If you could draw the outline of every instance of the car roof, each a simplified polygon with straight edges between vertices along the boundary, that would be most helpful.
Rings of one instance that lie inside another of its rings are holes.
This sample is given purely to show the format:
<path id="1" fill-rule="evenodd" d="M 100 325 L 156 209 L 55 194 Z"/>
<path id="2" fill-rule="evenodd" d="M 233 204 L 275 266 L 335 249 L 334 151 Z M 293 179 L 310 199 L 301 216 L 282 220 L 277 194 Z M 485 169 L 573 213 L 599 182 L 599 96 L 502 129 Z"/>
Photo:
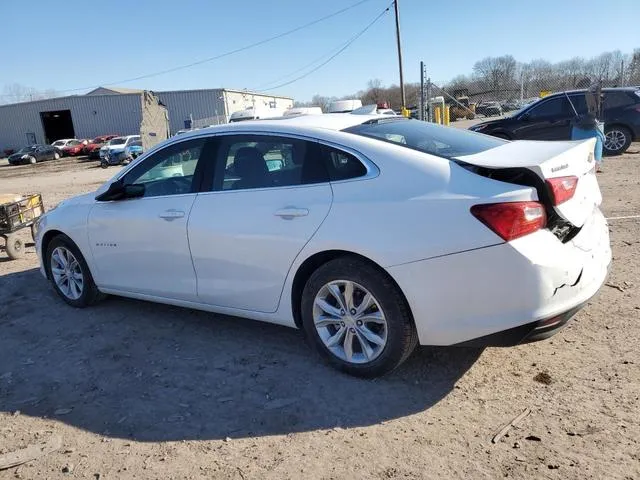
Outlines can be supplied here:
<path id="1" fill-rule="evenodd" d="M 318 129 L 336 131 L 342 130 L 352 126 L 358 125 L 371 120 L 393 120 L 394 116 L 373 114 L 369 115 L 363 115 L 347 113 L 326 113 L 328 114 L 305 115 L 295 115 L 257 120 L 251 120 L 208 127 L 195 131 L 184 133 L 181 138 L 201 135 L 208 132 L 223 131 L 227 132 L 240 131 L 249 129 L 266 131 L 270 130 L 293 133 L 298 132 L 318 130 Z"/>
<path id="2" fill-rule="evenodd" d="M 623 92 L 630 92 L 632 93 L 640 89 L 640 87 L 636 86 L 630 87 L 612 87 L 602 88 L 602 92 L 605 93 L 622 91 Z M 575 90 L 570 90 L 558 92 L 555 92 L 547 96 L 541 98 L 545 98 L 567 94 L 575 94 L 584 93 L 588 91 L 587 89 L 573 89 Z"/>

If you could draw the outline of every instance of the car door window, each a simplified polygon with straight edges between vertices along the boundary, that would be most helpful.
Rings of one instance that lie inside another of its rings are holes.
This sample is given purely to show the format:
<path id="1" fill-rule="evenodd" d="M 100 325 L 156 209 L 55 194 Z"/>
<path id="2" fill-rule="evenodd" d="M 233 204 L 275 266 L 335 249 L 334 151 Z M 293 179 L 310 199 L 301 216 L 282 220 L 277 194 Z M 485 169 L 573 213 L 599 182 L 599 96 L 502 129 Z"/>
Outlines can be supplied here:
<path id="1" fill-rule="evenodd" d="M 604 99 L 603 103 L 604 109 L 609 109 L 623 107 L 632 105 L 634 103 L 634 99 L 626 93 L 622 91 L 616 92 L 606 92 L 604 95 Z"/>
<path id="2" fill-rule="evenodd" d="M 569 95 L 569 100 L 570 104 L 569 106 L 570 112 L 575 116 L 576 112 L 579 115 L 584 115 L 588 113 L 588 109 L 585 96 L 584 94 L 578 94 L 574 95 Z"/>
<path id="3" fill-rule="evenodd" d="M 243 135 L 230 137 L 222 141 L 219 153 L 218 170 L 215 175 L 214 190 L 239 190 L 243 189 L 283 187 L 328 182 L 329 178 L 318 143 L 289 138 L 260 135 Z"/>
<path id="4" fill-rule="evenodd" d="M 168 146 L 148 157 L 125 175 L 124 180 L 125 185 L 133 184 L 144 185 L 145 189 L 144 197 L 151 197 L 191 193 L 197 190 L 194 179 L 197 166 L 204 158 L 203 151 L 207 139 L 195 139 Z"/>
<path id="5" fill-rule="evenodd" d="M 540 104 L 530 109 L 528 113 L 529 118 L 534 120 L 558 117 L 565 116 L 571 108 L 564 96 L 555 98 L 540 102 Z"/>

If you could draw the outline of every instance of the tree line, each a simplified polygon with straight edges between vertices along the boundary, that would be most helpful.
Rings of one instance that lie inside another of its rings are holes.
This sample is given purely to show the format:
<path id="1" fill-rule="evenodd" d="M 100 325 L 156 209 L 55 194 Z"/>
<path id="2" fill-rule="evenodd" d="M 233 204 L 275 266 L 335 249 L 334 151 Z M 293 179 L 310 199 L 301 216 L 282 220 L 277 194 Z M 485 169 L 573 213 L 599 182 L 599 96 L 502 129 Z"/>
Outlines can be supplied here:
<path id="1" fill-rule="evenodd" d="M 484 58 L 474 63 L 471 74 L 457 76 L 442 84 L 431 83 L 431 96 L 445 95 L 468 94 L 472 101 L 489 100 L 513 100 L 537 97 L 544 91 L 558 91 L 585 88 L 599 81 L 605 87 L 640 85 L 640 48 L 636 48 L 632 53 L 624 54 L 620 51 L 605 52 L 589 59 L 578 57 L 555 63 L 542 59 L 524 63 L 519 62 L 511 55 Z M 349 98 L 360 98 L 364 105 L 371 104 L 388 103 L 390 108 L 399 109 L 402 103 L 399 85 L 384 87 L 379 79 L 369 80 L 366 89 L 341 97 L 329 97 L 318 94 L 314 95 L 310 102 L 297 102 L 295 106 L 317 106 L 326 107 L 331 101 Z M 406 83 L 405 88 L 407 105 L 411 107 L 419 105 L 420 87 L 419 83 Z"/>

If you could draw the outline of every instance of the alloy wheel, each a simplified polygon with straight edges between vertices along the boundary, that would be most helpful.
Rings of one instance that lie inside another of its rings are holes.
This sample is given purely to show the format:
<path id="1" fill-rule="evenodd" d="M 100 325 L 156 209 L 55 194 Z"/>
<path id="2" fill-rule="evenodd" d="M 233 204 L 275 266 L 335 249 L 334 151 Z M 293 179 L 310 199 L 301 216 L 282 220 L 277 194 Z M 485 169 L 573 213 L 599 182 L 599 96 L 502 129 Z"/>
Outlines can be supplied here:
<path id="1" fill-rule="evenodd" d="M 360 364 L 371 362 L 381 354 L 387 343 L 388 326 L 384 313 L 375 297 L 363 286 L 349 280 L 336 280 L 324 285 L 315 296 L 313 307 L 313 319 L 316 330 L 325 347 L 337 357 L 349 363 Z"/>
<path id="2" fill-rule="evenodd" d="M 617 151 L 623 148 L 626 143 L 626 136 L 623 131 L 614 129 L 607 132 L 605 136 L 605 148 L 611 151 Z"/>
<path id="3" fill-rule="evenodd" d="M 77 300 L 82 295 L 84 286 L 84 276 L 80 264 L 71 251 L 63 246 L 58 246 L 53 251 L 51 255 L 51 271 L 55 284 L 64 296 L 72 300 Z"/>

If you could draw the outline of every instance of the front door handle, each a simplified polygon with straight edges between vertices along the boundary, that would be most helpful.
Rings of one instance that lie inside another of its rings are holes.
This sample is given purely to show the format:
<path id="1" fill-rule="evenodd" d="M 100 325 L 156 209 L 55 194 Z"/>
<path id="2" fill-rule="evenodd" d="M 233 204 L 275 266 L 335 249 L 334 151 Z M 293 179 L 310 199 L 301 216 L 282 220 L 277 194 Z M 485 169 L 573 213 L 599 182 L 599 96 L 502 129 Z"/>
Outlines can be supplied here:
<path id="1" fill-rule="evenodd" d="M 309 215 L 309 210 L 304 208 L 286 207 L 275 212 L 274 215 L 288 220 L 292 219 L 296 217 L 301 217 Z"/>
<path id="2" fill-rule="evenodd" d="M 185 217 L 185 213 L 186 212 L 173 209 L 170 209 L 163 212 L 159 215 L 159 217 L 167 221 L 171 221 L 177 219 Z"/>

